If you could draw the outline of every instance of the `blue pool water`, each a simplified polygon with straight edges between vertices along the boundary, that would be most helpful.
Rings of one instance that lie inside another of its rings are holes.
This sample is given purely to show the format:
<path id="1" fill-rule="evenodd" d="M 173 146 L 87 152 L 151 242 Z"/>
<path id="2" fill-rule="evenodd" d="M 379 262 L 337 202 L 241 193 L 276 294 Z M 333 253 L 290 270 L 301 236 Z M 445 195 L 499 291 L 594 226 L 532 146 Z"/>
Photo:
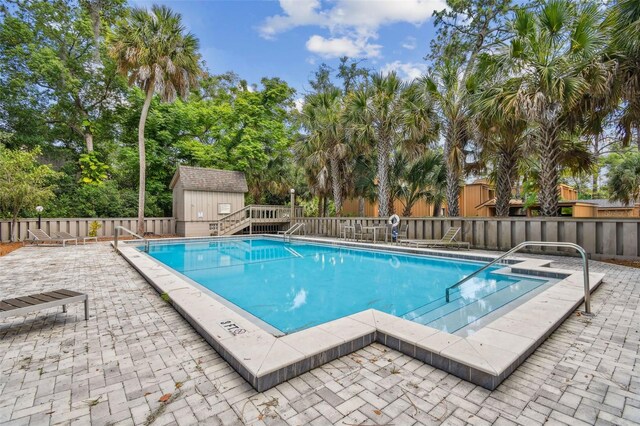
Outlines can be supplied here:
<path id="1" fill-rule="evenodd" d="M 482 266 L 478 263 L 434 257 L 420 256 L 302 242 L 285 243 L 281 240 L 262 238 L 208 240 L 195 242 L 151 244 L 149 255 L 275 328 L 283 333 L 289 333 L 372 308 L 447 331 L 452 332 L 545 283 L 545 281 L 496 274 L 489 270 L 463 285 L 452 294 L 451 303 L 445 303 L 445 289 Z"/>

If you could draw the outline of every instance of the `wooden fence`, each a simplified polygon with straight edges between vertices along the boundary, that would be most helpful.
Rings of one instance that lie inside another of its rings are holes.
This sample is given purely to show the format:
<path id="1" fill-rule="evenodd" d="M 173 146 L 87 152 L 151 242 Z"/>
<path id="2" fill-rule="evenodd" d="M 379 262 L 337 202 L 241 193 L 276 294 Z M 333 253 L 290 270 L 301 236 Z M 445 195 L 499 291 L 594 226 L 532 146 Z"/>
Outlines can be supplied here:
<path id="1" fill-rule="evenodd" d="M 137 218 L 41 218 L 41 227 L 47 234 L 51 235 L 57 231 L 63 231 L 79 237 L 88 236 L 91 223 L 95 221 L 101 225 L 97 232 L 97 237 L 109 236 L 113 236 L 115 226 L 123 226 L 134 231 L 136 230 L 137 222 Z M 164 217 L 160 218 L 145 218 L 145 231 L 160 235 L 163 234 L 175 234 L 175 219 L 171 217 Z M 17 240 L 23 240 L 28 238 L 28 229 L 38 229 L 38 219 L 20 219 L 17 223 Z M 9 242 L 11 235 L 11 220 L 2 220 L 0 223 L 0 242 Z"/>
<path id="2" fill-rule="evenodd" d="M 409 238 L 416 239 L 439 239 L 452 226 L 461 227 L 461 234 L 457 240 L 469 242 L 473 248 L 505 251 L 524 241 L 572 242 L 582 246 L 593 259 L 637 259 L 640 254 L 640 222 L 636 219 L 615 219 L 591 218 L 585 219 L 563 218 L 439 218 L 428 217 L 426 218 L 401 218 L 402 223 L 408 224 Z M 382 225 L 388 223 L 386 218 L 296 218 L 296 221 L 305 223 L 307 233 L 335 237 L 341 235 L 341 224 L 353 224 L 357 222 L 367 225 Z M 571 252 L 567 249 L 545 248 L 531 251 L 541 251 L 546 253 Z"/>

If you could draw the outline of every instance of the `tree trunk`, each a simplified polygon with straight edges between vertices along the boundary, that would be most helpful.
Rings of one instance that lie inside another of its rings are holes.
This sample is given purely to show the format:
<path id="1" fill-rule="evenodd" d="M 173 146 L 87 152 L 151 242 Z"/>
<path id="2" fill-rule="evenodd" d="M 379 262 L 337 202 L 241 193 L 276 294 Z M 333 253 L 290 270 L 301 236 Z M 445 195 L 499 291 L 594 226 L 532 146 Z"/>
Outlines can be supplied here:
<path id="1" fill-rule="evenodd" d="M 459 204 L 459 181 L 460 179 L 457 168 L 457 164 L 453 163 L 454 159 L 452 160 L 453 141 L 450 139 L 454 136 L 450 135 L 445 142 L 445 159 L 447 167 L 446 176 L 446 195 L 448 216 L 453 217 L 460 217 Z"/>
<path id="2" fill-rule="evenodd" d="M 318 196 L 317 213 L 319 217 L 323 217 L 322 199 L 322 196 Z"/>
<path id="3" fill-rule="evenodd" d="M 330 159 L 331 173 L 332 185 L 332 189 L 336 212 L 336 216 L 341 216 L 342 210 L 342 189 L 340 173 L 339 161 L 336 155 L 332 155 Z"/>
<path id="4" fill-rule="evenodd" d="M 358 196 L 358 216 L 360 217 L 364 217 L 365 213 L 365 201 L 364 197 L 360 196 L 359 198 Z"/>
<path id="5" fill-rule="evenodd" d="M 88 131 L 85 127 L 84 136 L 87 152 L 88 153 L 94 152 L 93 135 L 92 133 L 89 129 Z"/>
<path id="6" fill-rule="evenodd" d="M 144 131 L 150 105 L 154 92 L 154 83 L 151 82 L 148 88 L 140 117 L 138 133 L 139 153 L 139 188 L 137 233 L 142 236 L 144 236 L 145 228 L 144 220 L 145 202 L 146 180 L 146 165 L 145 144 Z"/>
<path id="7" fill-rule="evenodd" d="M 377 173 L 378 181 L 378 202 L 379 208 L 378 217 L 385 217 L 389 216 L 389 204 L 390 200 L 388 175 L 389 167 L 389 144 L 384 139 L 378 142 L 377 168 L 378 167 Z"/>
<path id="8" fill-rule="evenodd" d="M 324 195 L 322 201 L 322 217 L 327 217 L 327 212 L 328 204 L 326 195 Z"/>
<path id="9" fill-rule="evenodd" d="M 18 241 L 16 240 L 17 224 L 19 210 L 18 210 L 14 212 L 12 216 L 11 229 L 10 241 L 13 242 Z"/>
<path id="10" fill-rule="evenodd" d="M 540 190 L 538 196 L 541 215 L 547 217 L 558 216 L 559 210 L 559 199 L 558 186 L 560 173 L 558 165 L 559 161 L 560 151 L 555 135 L 555 125 L 552 125 L 542 130 L 543 134 L 539 145 L 540 171 L 539 184 Z"/>
<path id="11" fill-rule="evenodd" d="M 497 165 L 496 188 L 496 217 L 509 217 L 509 203 L 512 195 L 513 183 L 513 177 L 515 173 L 516 163 L 515 159 L 507 153 L 500 153 Z"/>
<path id="12" fill-rule="evenodd" d="M 101 9 L 100 0 L 89 0 L 87 4 L 91 21 L 94 41 L 93 59 L 96 63 L 100 63 L 101 60 L 100 55 L 100 38 L 101 34 L 100 25 L 100 13 Z"/>
<path id="13" fill-rule="evenodd" d="M 433 206 L 433 217 L 440 217 L 441 205 L 440 201 L 436 201 Z"/>
<path id="14" fill-rule="evenodd" d="M 412 205 L 408 204 L 404 206 L 404 208 L 402 214 L 403 217 L 411 217 L 412 213 Z"/>

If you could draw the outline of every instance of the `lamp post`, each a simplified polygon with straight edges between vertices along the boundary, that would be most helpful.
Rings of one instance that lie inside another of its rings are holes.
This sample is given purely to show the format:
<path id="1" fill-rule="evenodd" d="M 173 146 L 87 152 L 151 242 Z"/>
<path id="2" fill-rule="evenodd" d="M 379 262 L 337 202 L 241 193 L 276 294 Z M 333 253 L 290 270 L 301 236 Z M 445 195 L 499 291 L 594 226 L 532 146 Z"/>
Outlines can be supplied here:
<path id="1" fill-rule="evenodd" d="M 295 190 L 296 189 L 292 188 L 290 190 L 290 201 L 291 207 L 290 220 L 293 221 L 295 214 Z"/>
<path id="2" fill-rule="evenodd" d="M 38 229 L 41 229 L 41 214 L 43 210 L 43 206 L 38 205 L 36 208 L 36 210 L 38 213 Z"/>

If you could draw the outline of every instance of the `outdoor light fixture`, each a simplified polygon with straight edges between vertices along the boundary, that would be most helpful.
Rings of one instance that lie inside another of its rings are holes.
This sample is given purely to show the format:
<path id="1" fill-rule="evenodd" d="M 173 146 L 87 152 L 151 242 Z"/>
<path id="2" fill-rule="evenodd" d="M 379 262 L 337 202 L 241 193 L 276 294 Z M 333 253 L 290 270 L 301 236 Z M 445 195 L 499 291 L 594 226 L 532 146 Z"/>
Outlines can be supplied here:
<path id="1" fill-rule="evenodd" d="M 290 200 L 291 208 L 290 217 L 291 221 L 294 217 L 295 215 L 295 190 L 296 189 L 292 188 L 290 190 Z"/>
<path id="2" fill-rule="evenodd" d="M 44 208 L 40 205 L 39 205 L 35 208 L 38 213 L 38 229 L 41 229 L 41 214 Z"/>

